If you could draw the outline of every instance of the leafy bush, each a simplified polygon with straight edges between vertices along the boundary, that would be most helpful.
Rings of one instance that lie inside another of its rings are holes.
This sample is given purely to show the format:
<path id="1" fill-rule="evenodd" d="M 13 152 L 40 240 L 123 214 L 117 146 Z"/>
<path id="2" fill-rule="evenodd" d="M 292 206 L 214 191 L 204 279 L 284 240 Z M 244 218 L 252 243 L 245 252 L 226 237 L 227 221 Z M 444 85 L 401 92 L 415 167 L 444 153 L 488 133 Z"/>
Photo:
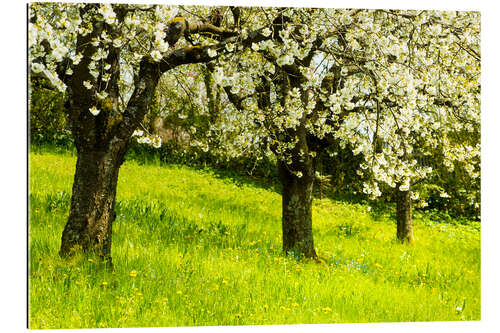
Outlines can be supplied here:
<path id="1" fill-rule="evenodd" d="M 44 80 L 32 79 L 29 92 L 30 96 L 29 115 L 29 121 L 30 141 L 32 145 L 52 144 L 62 147 L 71 147 L 73 142 L 70 132 L 67 127 L 67 122 L 66 115 L 64 111 L 64 105 L 66 96 L 62 93 L 44 88 L 46 85 Z"/>

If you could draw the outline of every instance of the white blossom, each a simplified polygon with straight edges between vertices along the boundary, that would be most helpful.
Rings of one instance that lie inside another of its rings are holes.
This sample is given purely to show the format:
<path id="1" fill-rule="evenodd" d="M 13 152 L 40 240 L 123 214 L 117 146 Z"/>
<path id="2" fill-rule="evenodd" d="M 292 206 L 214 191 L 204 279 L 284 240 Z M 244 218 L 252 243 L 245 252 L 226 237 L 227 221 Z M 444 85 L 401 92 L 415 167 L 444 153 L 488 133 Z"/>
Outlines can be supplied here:
<path id="1" fill-rule="evenodd" d="M 103 17 L 106 23 L 109 24 L 114 24 L 116 20 L 116 15 L 113 10 L 111 5 L 109 4 L 101 4 L 100 9 L 99 7 L 99 12 Z"/>
<path id="2" fill-rule="evenodd" d="M 217 51 L 215 49 L 211 48 L 210 47 L 207 51 L 208 55 L 213 58 L 214 57 L 216 57 L 217 53 Z"/>
<path id="3" fill-rule="evenodd" d="M 83 57 L 84 56 L 80 53 L 78 53 L 73 59 L 73 63 L 74 65 L 78 65 Z"/>
<path id="4" fill-rule="evenodd" d="M 35 73 L 39 73 L 43 71 L 45 67 L 43 64 L 37 63 L 32 63 L 31 68 L 31 70 Z"/>
<path id="5" fill-rule="evenodd" d="M 89 108 L 90 113 L 95 116 L 97 116 L 100 112 L 99 108 L 98 110 L 96 106 L 92 106 L 94 107 Z"/>
<path id="6" fill-rule="evenodd" d="M 271 35 L 272 31 L 268 28 L 266 28 L 268 27 L 264 28 L 261 32 L 263 36 L 268 37 Z"/>
<path id="7" fill-rule="evenodd" d="M 156 62 L 159 62 L 162 58 L 162 57 L 161 53 L 157 50 L 153 50 L 151 53 L 151 55 L 152 59 Z"/>
<path id="8" fill-rule="evenodd" d="M 83 86 L 88 89 L 89 89 L 89 90 L 93 88 L 93 86 L 91 82 L 87 80 L 88 81 L 83 81 Z"/>

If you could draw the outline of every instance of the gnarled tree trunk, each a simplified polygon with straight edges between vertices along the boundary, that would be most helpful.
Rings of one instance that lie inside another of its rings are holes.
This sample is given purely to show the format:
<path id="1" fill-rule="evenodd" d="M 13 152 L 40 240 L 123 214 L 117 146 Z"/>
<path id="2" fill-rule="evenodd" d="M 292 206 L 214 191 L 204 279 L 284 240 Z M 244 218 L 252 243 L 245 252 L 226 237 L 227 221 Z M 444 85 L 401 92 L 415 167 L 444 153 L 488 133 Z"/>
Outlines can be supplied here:
<path id="1" fill-rule="evenodd" d="M 410 190 L 406 191 L 400 191 L 397 187 L 396 192 L 396 205 L 397 227 L 397 238 L 402 242 L 414 243 L 413 229 L 412 214 L 411 198 L 411 194 Z"/>
<path id="2" fill-rule="evenodd" d="M 62 235 L 60 254 L 67 257 L 73 249 L 81 249 L 86 252 L 93 252 L 111 264 L 111 248 L 112 226 L 116 216 L 114 209 L 119 169 L 123 162 L 125 153 L 127 149 L 127 141 L 115 139 L 101 149 L 94 149 L 77 147 L 77 160 L 73 186 L 70 214 Z"/>
<path id="3" fill-rule="evenodd" d="M 314 247 L 312 225 L 312 195 L 314 179 L 314 166 L 312 158 L 308 154 L 305 130 L 301 125 L 298 131 L 299 138 L 301 138 L 292 151 L 292 163 L 289 165 L 279 159 L 278 164 L 278 173 L 282 188 L 282 218 L 283 250 L 287 252 L 291 251 L 300 253 L 308 257 L 316 258 L 317 257 Z"/>
<path id="4" fill-rule="evenodd" d="M 110 51 L 107 60 L 117 68 L 110 81 L 108 89 L 110 96 L 102 101 L 90 99 L 81 81 L 87 78 L 86 68 L 81 68 L 89 61 L 85 57 L 75 71 L 69 89 L 70 93 L 67 105 L 68 117 L 77 150 L 77 160 L 73 186 L 70 213 L 61 238 L 60 255 L 64 257 L 71 255 L 73 250 L 81 250 L 88 253 L 92 252 L 99 256 L 111 266 L 111 252 L 112 226 L 116 216 L 114 211 L 119 170 L 123 162 L 132 133 L 146 113 L 153 100 L 154 94 L 160 75 L 159 66 L 146 58 L 141 61 L 139 75 L 135 82 L 135 88 L 125 110 L 118 111 L 118 87 L 116 83 L 119 75 L 118 54 L 116 49 Z M 101 111 L 95 115 L 90 113 L 89 108 L 96 104 Z"/>

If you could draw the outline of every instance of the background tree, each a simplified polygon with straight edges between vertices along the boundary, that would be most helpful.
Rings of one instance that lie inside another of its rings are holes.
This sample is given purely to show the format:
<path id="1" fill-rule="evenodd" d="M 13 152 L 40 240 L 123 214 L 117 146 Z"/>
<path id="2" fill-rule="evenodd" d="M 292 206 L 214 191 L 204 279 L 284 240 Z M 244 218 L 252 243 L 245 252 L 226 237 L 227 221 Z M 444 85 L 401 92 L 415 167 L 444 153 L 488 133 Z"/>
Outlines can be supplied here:
<path id="1" fill-rule="evenodd" d="M 266 32 L 271 38 L 252 45 L 251 49 L 242 55 L 237 67 L 225 65 L 222 57 L 220 69 L 227 78 L 220 81 L 233 104 L 240 110 L 245 110 L 246 118 L 240 122 L 242 133 L 235 146 L 245 149 L 265 147 L 276 154 L 283 191 L 283 242 L 285 251 L 296 250 L 308 256 L 315 256 L 312 238 L 311 209 L 311 191 L 317 154 L 339 139 L 341 147 L 352 147 L 354 155 L 362 154 L 364 160 L 359 167 L 374 176 L 364 186 L 364 192 L 373 197 L 382 195 L 377 184 L 384 183 L 398 190 L 398 238 L 413 240 L 411 228 L 411 184 L 429 177 L 433 170 L 427 165 L 419 164 L 417 159 L 432 153 L 437 146 L 436 137 L 447 133 L 456 125 L 460 118 L 450 116 L 457 113 L 477 124 L 479 119 L 479 13 L 420 11 L 277 9 L 266 9 L 267 17 L 275 17 Z M 469 146 L 472 155 L 477 156 L 479 146 Z M 453 148 L 449 147 L 442 151 L 446 157 Z"/>

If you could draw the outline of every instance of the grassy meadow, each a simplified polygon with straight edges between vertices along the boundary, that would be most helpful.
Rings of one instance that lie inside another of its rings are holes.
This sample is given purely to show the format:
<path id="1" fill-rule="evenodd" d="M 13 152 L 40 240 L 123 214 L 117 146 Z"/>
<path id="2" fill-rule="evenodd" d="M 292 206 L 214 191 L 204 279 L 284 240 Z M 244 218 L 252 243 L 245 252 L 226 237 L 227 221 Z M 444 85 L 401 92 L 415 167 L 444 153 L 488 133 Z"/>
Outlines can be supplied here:
<path id="1" fill-rule="evenodd" d="M 76 158 L 69 153 L 31 152 L 30 157 L 29 184 L 29 328 L 75 328 L 274 324 L 480 320 L 480 224 L 435 223 L 419 212 L 414 216 L 416 245 L 402 245 L 395 240 L 395 219 L 388 214 L 376 214 L 366 205 L 315 198 L 313 210 L 313 224 L 316 248 L 324 263 L 295 258 L 281 252 L 281 196 L 273 190 L 241 179 L 225 178 L 210 170 L 198 170 L 178 165 L 140 164 L 129 160 L 121 168 L 117 196 L 117 218 L 114 225 L 112 254 L 115 270 L 111 272 L 104 269 L 91 257 L 75 257 L 68 263 L 58 257 L 61 234 L 69 212 L 71 189 Z"/>

